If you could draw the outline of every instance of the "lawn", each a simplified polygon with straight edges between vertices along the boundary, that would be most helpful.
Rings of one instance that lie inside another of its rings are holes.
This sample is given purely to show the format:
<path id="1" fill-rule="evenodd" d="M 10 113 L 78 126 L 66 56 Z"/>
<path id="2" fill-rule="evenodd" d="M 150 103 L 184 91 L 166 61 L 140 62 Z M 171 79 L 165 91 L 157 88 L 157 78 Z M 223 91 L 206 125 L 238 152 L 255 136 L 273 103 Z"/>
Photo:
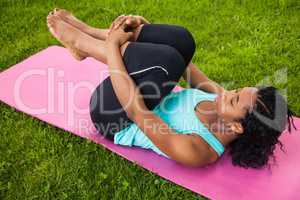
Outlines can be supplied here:
<path id="1" fill-rule="evenodd" d="M 45 21 L 48 12 L 55 7 L 65 8 L 75 13 L 77 17 L 94 26 L 104 28 L 108 27 L 113 19 L 122 13 L 142 15 L 152 23 L 162 23 L 182 25 L 191 31 L 197 43 L 197 49 L 193 61 L 211 78 L 228 88 L 232 88 L 262 84 L 271 84 L 281 89 L 286 96 L 290 106 L 298 117 L 300 113 L 300 105 L 298 97 L 300 92 L 300 2 L 296 0 L 281 0 L 277 1 L 247 0 L 216 0 L 212 1 L 206 0 L 175 1 L 171 0 L 130 0 L 126 1 L 116 0 L 96 0 L 84 1 L 0 0 L 0 70 L 6 69 L 33 54 L 51 45 L 58 44 L 48 31 Z M 1 102 L 0 107 L 0 199 L 190 199 L 206 199 L 204 197 L 182 188 L 106 150 L 101 146 L 75 136 L 22 113 L 16 111 Z"/>

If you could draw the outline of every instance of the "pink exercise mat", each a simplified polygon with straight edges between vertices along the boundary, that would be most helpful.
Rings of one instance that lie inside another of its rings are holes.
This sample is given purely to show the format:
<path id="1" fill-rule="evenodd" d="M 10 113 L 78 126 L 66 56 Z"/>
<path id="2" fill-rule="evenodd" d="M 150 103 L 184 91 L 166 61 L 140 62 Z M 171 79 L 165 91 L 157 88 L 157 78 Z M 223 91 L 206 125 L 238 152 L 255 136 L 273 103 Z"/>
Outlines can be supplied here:
<path id="1" fill-rule="evenodd" d="M 201 168 L 189 168 L 176 163 L 151 151 L 133 147 L 118 146 L 100 136 L 95 130 L 91 122 L 88 109 L 90 96 L 94 88 L 108 75 L 106 65 L 91 58 L 79 62 L 72 58 L 65 48 L 53 46 L 40 52 L 0 73 L 0 100 L 5 103 L 19 110 L 55 126 L 82 137 L 90 139 L 129 160 L 159 175 L 164 178 L 195 192 L 213 199 L 231 200 L 262 199 L 278 199 L 293 200 L 299 198 L 300 184 L 300 136 L 299 131 L 295 131 L 291 134 L 283 133 L 280 139 L 285 146 L 286 154 L 282 152 L 278 145 L 275 152 L 278 164 L 273 166 L 271 172 L 267 169 L 257 170 L 234 167 L 226 151 L 217 163 Z M 300 119 L 295 119 L 296 126 L 300 129 Z"/>

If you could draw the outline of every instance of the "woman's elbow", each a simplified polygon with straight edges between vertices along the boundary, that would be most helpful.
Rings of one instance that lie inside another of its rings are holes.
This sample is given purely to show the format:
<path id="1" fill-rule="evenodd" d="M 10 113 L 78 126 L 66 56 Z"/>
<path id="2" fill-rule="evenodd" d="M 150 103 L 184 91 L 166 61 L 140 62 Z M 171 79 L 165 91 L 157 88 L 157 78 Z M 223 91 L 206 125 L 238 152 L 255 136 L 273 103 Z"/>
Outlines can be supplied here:
<path id="1" fill-rule="evenodd" d="M 130 120 L 134 121 L 135 116 L 136 114 L 133 109 L 125 109 L 125 112 L 127 116 Z"/>
<path id="2" fill-rule="evenodd" d="M 141 121 L 145 121 L 143 120 L 150 115 L 147 114 L 153 113 L 149 110 L 148 110 L 146 106 L 136 106 L 134 107 L 129 109 L 125 109 L 126 114 L 129 119 L 134 122 L 137 123 Z"/>
<path id="3" fill-rule="evenodd" d="M 136 120 L 143 119 L 143 117 L 141 113 L 141 112 L 138 111 L 134 109 L 129 109 L 125 110 L 127 116 L 131 121 L 136 122 L 138 121 Z"/>

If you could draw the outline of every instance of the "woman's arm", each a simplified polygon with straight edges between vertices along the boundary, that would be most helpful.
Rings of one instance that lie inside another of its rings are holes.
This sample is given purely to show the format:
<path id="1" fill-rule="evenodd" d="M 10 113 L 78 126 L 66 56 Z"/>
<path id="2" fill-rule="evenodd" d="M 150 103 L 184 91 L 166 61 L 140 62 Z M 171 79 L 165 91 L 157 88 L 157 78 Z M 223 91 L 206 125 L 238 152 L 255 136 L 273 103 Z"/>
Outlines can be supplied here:
<path id="1" fill-rule="evenodd" d="M 192 88 L 197 88 L 205 91 L 211 93 L 221 94 L 225 89 L 220 85 L 214 81 L 208 78 L 204 73 L 200 71 L 196 65 L 191 62 L 190 62 L 183 76 L 185 80 L 189 83 Z"/>
<path id="2" fill-rule="evenodd" d="M 174 160 L 185 165 L 194 166 L 201 166 L 210 162 L 210 160 L 207 155 L 203 152 L 203 156 L 199 156 L 199 152 L 196 147 L 191 135 L 187 135 L 177 134 L 171 129 L 168 126 L 163 120 L 156 116 L 153 112 L 149 111 L 145 104 L 139 89 L 128 74 L 123 62 L 120 50 L 120 45 L 124 42 L 124 38 L 129 39 L 131 33 L 126 33 L 120 28 L 112 31 L 107 40 L 107 45 L 108 55 L 107 59 L 108 63 L 110 76 L 115 93 L 123 108 L 126 112 L 129 118 L 136 123 L 136 124 L 146 135 L 153 143 L 156 146 L 164 153 Z M 123 38 L 121 42 L 116 39 L 121 36 Z"/>

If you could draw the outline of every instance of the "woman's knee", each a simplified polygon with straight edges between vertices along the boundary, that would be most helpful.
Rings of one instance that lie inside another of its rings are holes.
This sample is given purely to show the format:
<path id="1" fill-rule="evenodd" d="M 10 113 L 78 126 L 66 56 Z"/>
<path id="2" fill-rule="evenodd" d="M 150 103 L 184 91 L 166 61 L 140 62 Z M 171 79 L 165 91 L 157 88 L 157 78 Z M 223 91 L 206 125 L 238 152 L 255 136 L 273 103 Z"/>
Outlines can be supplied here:
<path id="1" fill-rule="evenodd" d="M 186 65 L 189 63 L 193 56 L 195 52 L 196 48 L 196 44 L 192 34 L 191 33 L 187 28 L 179 26 L 177 26 L 176 31 L 177 31 L 176 38 L 177 36 L 176 41 L 178 41 L 179 48 L 181 52 L 182 53 L 186 63 Z"/>
<path id="2" fill-rule="evenodd" d="M 161 41 L 162 43 L 170 46 L 175 48 L 181 55 L 184 59 L 185 60 L 185 64 L 188 65 L 194 54 L 195 53 L 196 45 L 194 38 L 190 31 L 186 28 L 182 26 L 177 25 L 163 24 L 154 24 L 152 29 L 148 30 L 146 27 L 145 32 L 149 31 L 147 34 L 148 37 L 157 37 L 157 39 L 153 38 L 153 40 L 157 40 L 157 42 Z M 151 33 L 155 36 L 149 36 Z M 153 34 L 153 33 L 156 29 L 156 32 Z"/>
<path id="3" fill-rule="evenodd" d="M 179 51 L 185 60 L 186 64 L 188 64 L 193 56 L 196 48 L 196 44 L 194 39 L 190 31 L 186 28 L 178 25 L 162 24 L 145 24 L 140 31 L 137 41 L 140 42 L 147 42 L 159 44 L 165 44 L 173 47 Z"/>

